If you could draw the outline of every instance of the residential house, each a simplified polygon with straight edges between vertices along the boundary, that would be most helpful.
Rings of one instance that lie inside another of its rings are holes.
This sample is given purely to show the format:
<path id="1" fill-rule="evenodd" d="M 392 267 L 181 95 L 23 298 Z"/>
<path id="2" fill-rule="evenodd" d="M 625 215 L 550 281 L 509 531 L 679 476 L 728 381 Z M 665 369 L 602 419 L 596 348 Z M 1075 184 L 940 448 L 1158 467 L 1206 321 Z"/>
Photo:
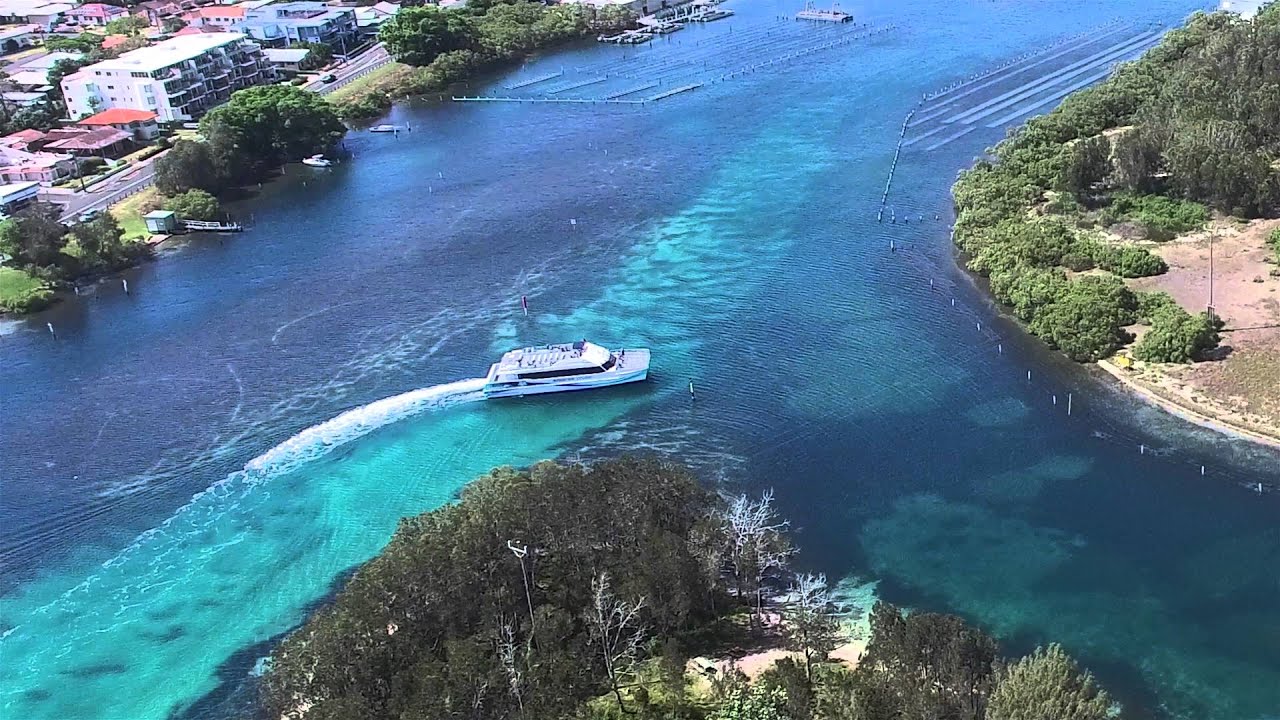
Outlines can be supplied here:
<path id="1" fill-rule="evenodd" d="M 14 91 L 5 91 L 0 93 L 0 98 L 10 106 L 25 107 L 30 107 L 38 105 L 46 101 L 48 95 L 44 92 Z"/>
<path id="2" fill-rule="evenodd" d="M 75 122 L 77 126 L 87 128 L 109 127 L 129 133 L 136 142 L 145 142 L 156 138 L 160 132 L 156 114 L 150 111 L 138 110 L 126 108 L 112 108 Z"/>
<path id="3" fill-rule="evenodd" d="M 90 157 L 117 158 L 131 151 L 135 146 L 132 133 L 108 126 L 92 128 L 56 128 L 46 132 L 46 137 L 50 140 L 43 145 L 46 150 L 60 151 L 78 157 Z"/>
<path id="4" fill-rule="evenodd" d="M 18 150 L 31 152 L 35 150 L 30 146 L 36 143 L 44 137 L 44 132 L 33 129 L 25 129 L 0 137 L 0 147 L 14 148 Z"/>
<path id="5" fill-rule="evenodd" d="M 298 43 L 324 43 L 329 45 L 340 55 L 357 45 L 357 28 L 355 12 L 352 8 L 331 7 L 320 2 L 304 1 L 276 3 L 246 10 L 244 20 L 237 25 L 238 29 L 268 47 L 289 47 Z"/>
<path id="6" fill-rule="evenodd" d="M 310 52 L 309 48 L 264 48 L 263 53 L 266 58 L 279 72 L 287 74 L 295 74 L 301 71 L 300 65 Z"/>
<path id="7" fill-rule="evenodd" d="M 48 81 L 48 70 L 42 69 L 10 69 L 7 80 L 7 84 L 20 88 L 25 91 L 37 91 L 41 88 L 47 88 L 52 89 Z"/>
<path id="8" fill-rule="evenodd" d="M 0 184 L 0 219 L 4 219 L 9 215 L 36 201 L 40 186 L 38 182 L 22 181 L 17 181 L 10 183 L 6 181 L 0 181 L 7 184 Z"/>
<path id="9" fill-rule="evenodd" d="M 73 119 L 89 116 L 114 107 L 154 112 L 161 123 L 190 121 L 227 100 L 235 90 L 276 81 L 276 75 L 258 45 L 239 33 L 200 33 L 173 37 L 154 45 L 125 53 L 118 58 L 101 61 L 64 78 L 61 83 L 69 114 Z"/>
<path id="10" fill-rule="evenodd" d="M 399 11 L 400 5 L 388 2 L 379 2 L 371 6 L 354 8 L 358 29 L 361 35 L 368 36 L 376 35 L 382 24 L 396 15 Z"/>
<path id="11" fill-rule="evenodd" d="M 134 7 L 133 12 L 146 20 L 151 25 L 159 27 L 164 19 L 179 16 L 183 13 L 196 7 L 198 0 L 145 0 Z"/>
<path id="12" fill-rule="evenodd" d="M 0 0 L 0 24 L 35 24 L 47 32 L 62 23 L 66 14 L 74 8 L 74 4 L 44 0 Z"/>
<path id="13" fill-rule="evenodd" d="M 185 13 L 180 17 L 190 25 L 211 28 L 216 32 L 230 31 L 245 18 L 245 9 L 237 6 L 215 5 L 196 8 Z"/>
<path id="14" fill-rule="evenodd" d="M 46 99 L 49 92 L 53 90 L 48 78 L 49 71 L 59 60 L 72 60 L 82 57 L 79 53 L 53 52 L 24 60 L 21 64 L 12 65 L 7 69 L 8 77 L 5 83 L 7 90 L 4 94 L 5 101 L 25 106 L 36 104 Z"/>
<path id="15" fill-rule="evenodd" d="M 26 24 L 0 28 L 0 54 L 6 55 L 14 53 L 24 48 L 32 46 L 42 30 L 41 26 L 34 24 Z"/>
<path id="16" fill-rule="evenodd" d="M 33 182 L 50 185 L 59 180 L 72 175 L 76 167 L 76 161 L 71 155 L 38 151 L 34 152 L 11 146 L 0 144 L 0 182 L 10 183 L 23 182 Z"/>
<path id="17" fill-rule="evenodd" d="M 129 11 L 122 7 L 100 3 L 88 3 L 75 8 L 65 13 L 69 23 L 87 27 L 102 27 L 112 21 L 128 16 Z"/>

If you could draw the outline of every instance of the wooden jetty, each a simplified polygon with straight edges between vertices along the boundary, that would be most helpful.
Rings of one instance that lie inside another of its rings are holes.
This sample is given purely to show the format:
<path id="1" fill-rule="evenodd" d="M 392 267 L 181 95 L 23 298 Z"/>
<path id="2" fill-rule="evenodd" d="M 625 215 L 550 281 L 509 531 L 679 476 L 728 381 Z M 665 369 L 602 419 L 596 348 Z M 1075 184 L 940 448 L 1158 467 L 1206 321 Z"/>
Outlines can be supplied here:
<path id="1" fill-rule="evenodd" d="M 207 232 L 239 232 L 243 230 L 243 226 L 237 222 L 226 223 L 205 221 L 183 220 L 182 223 L 186 231 Z"/>
<path id="2" fill-rule="evenodd" d="M 602 99 L 613 100 L 637 93 L 643 91 L 652 89 L 658 87 L 659 83 L 655 82 L 651 82 L 643 85 L 637 86 L 611 93 Z"/>
<path id="3" fill-rule="evenodd" d="M 452 100 L 456 102 L 499 102 L 522 103 L 551 103 L 574 104 L 612 104 L 633 105 L 644 104 L 645 100 L 604 99 L 600 98 L 577 98 L 523 97 L 483 96 L 452 96 Z"/>
<path id="4" fill-rule="evenodd" d="M 606 76 L 600 76 L 553 87 L 544 91 L 548 95 L 552 95 L 604 82 L 610 79 Z"/>
<path id="5" fill-rule="evenodd" d="M 513 90 L 518 89 L 563 76 L 563 70 L 553 73 L 549 73 L 532 78 L 511 85 L 503 86 L 508 90 Z"/>
<path id="6" fill-rule="evenodd" d="M 613 36 L 600 35 L 597 39 L 600 42 L 616 44 L 640 44 L 651 41 L 654 36 L 652 33 L 641 30 L 629 30 Z"/>
<path id="7" fill-rule="evenodd" d="M 661 100 L 675 95 L 693 90 L 702 87 L 702 83 L 694 83 L 674 88 L 650 97 L 646 99 L 646 102 L 652 102 Z"/>

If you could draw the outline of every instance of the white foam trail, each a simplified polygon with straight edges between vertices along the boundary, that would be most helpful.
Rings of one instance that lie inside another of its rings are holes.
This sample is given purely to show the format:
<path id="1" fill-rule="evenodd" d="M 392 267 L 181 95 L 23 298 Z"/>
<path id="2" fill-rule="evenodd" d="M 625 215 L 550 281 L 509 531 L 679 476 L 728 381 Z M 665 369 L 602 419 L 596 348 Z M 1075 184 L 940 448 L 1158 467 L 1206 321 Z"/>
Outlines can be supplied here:
<path id="1" fill-rule="evenodd" d="M 485 378 L 475 378 L 415 390 L 376 401 L 347 411 L 327 421 L 307 428 L 248 462 L 244 468 L 247 473 L 259 476 L 280 474 L 323 456 L 338 447 L 383 426 L 408 417 L 428 408 L 436 408 L 480 399 Z"/>

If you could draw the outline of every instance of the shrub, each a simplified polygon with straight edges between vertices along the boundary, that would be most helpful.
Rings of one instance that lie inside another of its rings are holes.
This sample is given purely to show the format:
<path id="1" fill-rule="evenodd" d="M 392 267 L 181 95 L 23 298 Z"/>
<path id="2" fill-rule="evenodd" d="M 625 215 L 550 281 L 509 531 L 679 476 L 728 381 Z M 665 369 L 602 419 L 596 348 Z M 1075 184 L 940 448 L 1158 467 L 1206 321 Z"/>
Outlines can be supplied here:
<path id="1" fill-rule="evenodd" d="M 99 172 L 108 164 L 105 159 L 98 157 L 88 157 L 79 161 L 81 175 L 91 175 Z"/>
<path id="2" fill-rule="evenodd" d="M 1115 195 L 1109 210 L 1116 216 L 1138 221 L 1146 228 L 1148 238 L 1159 241 L 1166 241 L 1181 233 L 1200 228 L 1208 220 L 1209 214 L 1206 207 L 1198 203 L 1170 198 L 1158 195 L 1144 195 L 1122 192 Z"/>
<path id="3" fill-rule="evenodd" d="M 1146 277 L 1161 274 L 1167 271 L 1168 267 L 1164 260 L 1144 248 L 1133 246 L 1124 246 L 1120 247 L 1102 247 L 1094 258 L 1098 266 L 1124 278 Z"/>
<path id="4" fill-rule="evenodd" d="M 1118 278 L 1107 276 L 1088 276 L 1069 283 L 1053 302 L 1037 310 L 1030 326 L 1031 331 L 1075 361 L 1094 361 L 1113 354 L 1129 337 L 1123 328 L 1136 320 L 1137 298 Z"/>
<path id="5" fill-rule="evenodd" d="M 163 205 L 164 209 L 175 212 L 182 219 L 201 221 L 209 221 L 216 220 L 221 212 L 217 199 L 203 190 L 192 189 L 166 199 Z"/>
<path id="6" fill-rule="evenodd" d="M 1141 360 L 1152 362 L 1187 363 L 1201 356 L 1204 351 L 1217 347 L 1219 341 L 1218 322 L 1207 313 L 1192 315 L 1176 304 L 1165 304 L 1155 311 L 1151 321 L 1153 326 L 1142 338 L 1134 349 L 1134 356 Z"/>
<path id="7" fill-rule="evenodd" d="M 1170 306 L 1177 307 L 1177 303 L 1171 295 L 1162 291 L 1136 293 L 1137 301 L 1137 316 L 1140 322 L 1151 324 L 1156 314 L 1162 309 Z"/>
<path id="8" fill-rule="evenodd" d="M 1049 305 L 1057 301 L 1067 289 L 1068 282 L 1062 270 L 1054 269 L 1019 267 L 991 275 L 991 290 L 996 299 L 1012 308 L 1016 316 L 1025 321 L 1031 321 L 1039 308 Z"/>
<path id="9" fill-rule="evenodd" d="M 1276 228 L 1271 231 L 1266 240 L 1267 244 L 1273 251 L 1275 261 L 1280 264 L 1280 228 Z"/>

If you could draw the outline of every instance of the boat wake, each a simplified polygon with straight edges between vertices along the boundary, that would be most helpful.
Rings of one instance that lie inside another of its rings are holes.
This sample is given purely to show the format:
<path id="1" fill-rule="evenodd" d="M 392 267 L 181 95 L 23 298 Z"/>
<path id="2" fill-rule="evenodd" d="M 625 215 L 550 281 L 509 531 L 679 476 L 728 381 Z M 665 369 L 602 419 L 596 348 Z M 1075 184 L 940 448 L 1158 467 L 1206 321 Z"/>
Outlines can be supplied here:
<path id="1" fill-rule="evenodd" d="M 327 421 L 307 428 L 248 462 L 244 467 L 246 474 L 253 478 L 262 478 L 287 472 L 327 454 L 336 448 L 386 425 L 409 417 L 429 408 L 439 408 L 481 399 L 486 378 L 474 378 L 415 390 L 379 400 L 347 411 Z"/>

